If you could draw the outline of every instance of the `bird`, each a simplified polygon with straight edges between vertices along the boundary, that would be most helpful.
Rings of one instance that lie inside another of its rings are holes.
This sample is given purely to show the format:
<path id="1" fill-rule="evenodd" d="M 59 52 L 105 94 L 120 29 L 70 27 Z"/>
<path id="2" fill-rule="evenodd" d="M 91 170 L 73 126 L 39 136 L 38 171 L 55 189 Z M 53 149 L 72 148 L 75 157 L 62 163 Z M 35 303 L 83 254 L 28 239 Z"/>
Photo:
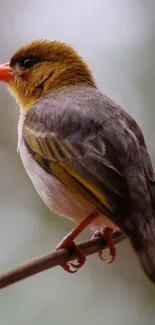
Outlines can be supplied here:
<path id="1" fill-rule="evenodd" d="M 83 266 L 86 258 L 75 243 L 75 239 L 83 229 L 87 227 L 95 234 L 107 237 L 113 261 L 115 254 L 115 248 L 110 239 L 114 230 L 118 228 L 128 239 L 135 253 L 146 276 L 155 284 L 155 173 L 142 131 L 135 120 L 119 105 L 101 92 L 97 85 L 90 68 L 80 55 L 69 45 L 64 42 L 41 39 L 25 45 L 16 51 L 8 63 L 0 65 L 0 81 L 5 82 L 20 108 L 18 128 L 18 151 L 26 171 L 39 195 L 50 210 L 75 222 L 77 226 L 64 238 L 57 248 L 71 248 L 77 252 L 79 261 L 60 265 L 67 271 L 73 273 Z M 101 259 L 103 254 L 99 253 Z"/>

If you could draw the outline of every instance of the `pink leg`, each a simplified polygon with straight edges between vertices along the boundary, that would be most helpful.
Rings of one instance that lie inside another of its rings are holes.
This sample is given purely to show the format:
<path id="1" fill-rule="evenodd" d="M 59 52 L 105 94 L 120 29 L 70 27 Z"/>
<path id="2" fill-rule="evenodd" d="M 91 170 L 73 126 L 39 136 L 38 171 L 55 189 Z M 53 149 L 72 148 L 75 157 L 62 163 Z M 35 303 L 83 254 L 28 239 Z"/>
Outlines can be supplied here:
<path id="1" fill-rule="evenodd" d="M 105 258 L 103 254 L 104 250 L 100 250 L 98 253 L 98 254 L 100 258 L 100 259 L 109 264 L 113 262 L 115 260 L 116 254 L 116 249 L 111 239 L 112 235 L 114 230 L 112 228 L 106 227 L 101 231 L 97 231 L 94 233 L 92 238 L 96 237 L 101 236 L 106 240 L 107 240 L 107 244 L 110 252 L 111 258 L 111 259 L 107 260 L 109 259 Z"/>
<path id="2" fill-rule="evenodd" d="M 73 249 L 78 255 L 77 263 L 71 262 L 66 263 L 61 265 L 64 270 L 70 273 L 74 273 L 78 271 L 77 270 L 83 266 L 86 260 L 86 258 L 85 256 L 77 246 L 74 242 L 74 239 L 91 223 L 99 214 L 99 212 L 95 211 L 97 212 L 92 213 L 89 215 L 75 228 L 63 239 L 57 247 L 57 249 L 64 248 L 66 249 L 72 247 Z M 73 269 L 70 268 L 72 267 Z"/>

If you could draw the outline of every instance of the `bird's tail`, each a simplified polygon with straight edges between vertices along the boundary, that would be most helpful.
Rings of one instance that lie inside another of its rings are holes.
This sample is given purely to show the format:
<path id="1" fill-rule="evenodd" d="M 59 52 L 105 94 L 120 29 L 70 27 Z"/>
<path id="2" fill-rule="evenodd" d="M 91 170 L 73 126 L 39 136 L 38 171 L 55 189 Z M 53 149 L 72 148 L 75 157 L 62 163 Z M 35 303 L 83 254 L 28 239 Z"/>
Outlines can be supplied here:
<path id="1" fill-rule="evenodd" d="M 136 231 L 136 236 L 134 236 L 134 240 L 135 241 L 131 240 L 131 244 L 136 252 L 138 256 L 141 265 L 145 273 L 150 280 L 155 284 L 155 218 L 153 217 L 152 216 L 151 221 L 149 220 L 142 229 L 138 229 L 137 233 Z"/>

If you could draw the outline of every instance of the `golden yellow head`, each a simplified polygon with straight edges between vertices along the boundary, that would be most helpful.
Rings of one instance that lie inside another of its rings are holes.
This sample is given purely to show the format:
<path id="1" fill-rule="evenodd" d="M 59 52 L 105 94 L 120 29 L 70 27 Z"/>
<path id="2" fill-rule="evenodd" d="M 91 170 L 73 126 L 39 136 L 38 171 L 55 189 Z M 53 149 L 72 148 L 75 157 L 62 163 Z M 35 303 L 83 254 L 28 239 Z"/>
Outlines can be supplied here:
<path id="1" fill-rule="evenodd" d="M 13 56 L 9 64 L 0 66 L 0 80 L 7 82 L 13 94 L 20 105 L 21 109 L 26 110 L 37 100 L 41 97 L 49 93 L 58 88 L 68 86 L 79 85 L 95 87 L 95 84 L 91 72 L 86 64 L 78 54 L 69 46 L 64 43 L 56 41 L 39 40 L 20 48 Z"/>

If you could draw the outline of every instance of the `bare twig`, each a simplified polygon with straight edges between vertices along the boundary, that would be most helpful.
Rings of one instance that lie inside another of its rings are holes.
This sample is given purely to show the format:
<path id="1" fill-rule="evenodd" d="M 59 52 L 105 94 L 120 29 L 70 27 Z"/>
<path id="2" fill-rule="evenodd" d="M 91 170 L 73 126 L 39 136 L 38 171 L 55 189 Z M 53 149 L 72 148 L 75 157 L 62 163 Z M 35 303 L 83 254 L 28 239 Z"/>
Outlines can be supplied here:
<path id="1" fill-rule="evenodd" d="M 59 265 L 65 262 L 70 261 L 76 259 L 77 256 L 74 254 L 71 255 L 69 251 L 65 249 L 61 249 L 51 253 L 50 253 L 40 257 L 32 259 L 32 260 L 20 265 L 13 269 L 7 272 L 0 275 L 0 289 L 1 289 L 19 281 L 29 277 L 40 272 Z M 96 252 L 101 249 L 107 248 L 107 244 L 105 240 L 101 237 L 97 237 L 88 241 L 78 245 L 78 246 L 82 252 L 86 255 L 90 255 L 95 253 Z M 124 235 L 118 230 L 116 230 L 113 234 L 112 239 L 115 245 L 116 244 L 120 242 L 125 239 Z"/>

